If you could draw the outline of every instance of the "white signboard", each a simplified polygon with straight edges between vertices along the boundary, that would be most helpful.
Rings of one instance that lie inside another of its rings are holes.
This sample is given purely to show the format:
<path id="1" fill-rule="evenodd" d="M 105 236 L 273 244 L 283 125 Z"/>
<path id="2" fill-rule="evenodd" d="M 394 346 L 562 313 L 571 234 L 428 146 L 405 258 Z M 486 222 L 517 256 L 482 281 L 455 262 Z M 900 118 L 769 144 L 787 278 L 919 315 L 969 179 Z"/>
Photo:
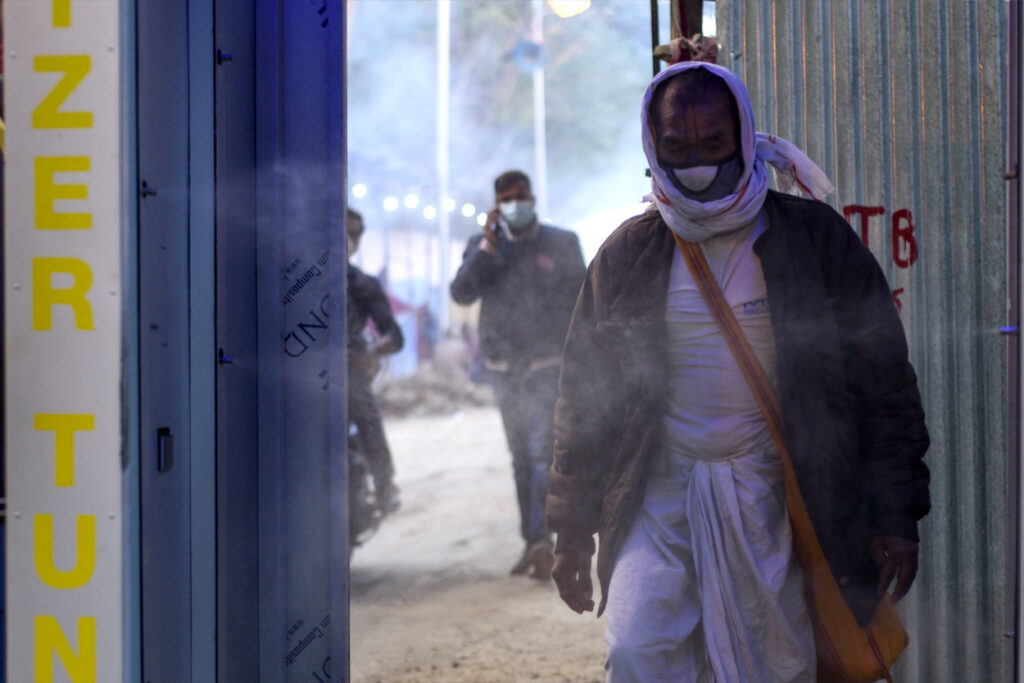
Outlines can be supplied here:
<path id="1" fill-rule="evenodd" d="M 4 255 L 3 267 L 5 382 L 7 673 L 7 681 L 121 681 L 122 673 L 121 377 L 120 130 L 120 78 L 119 7 L 118 0 L 6 0 L 3 4 L 3 60 L 6 133 Z"/>

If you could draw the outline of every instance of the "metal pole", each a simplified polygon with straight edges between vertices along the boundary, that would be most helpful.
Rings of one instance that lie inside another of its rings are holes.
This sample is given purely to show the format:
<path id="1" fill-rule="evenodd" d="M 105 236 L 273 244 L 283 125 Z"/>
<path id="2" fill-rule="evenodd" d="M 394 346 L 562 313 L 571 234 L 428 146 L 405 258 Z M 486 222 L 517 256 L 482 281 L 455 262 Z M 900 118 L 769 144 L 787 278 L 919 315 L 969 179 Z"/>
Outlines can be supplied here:
<path id="1" fill-rule="evenodd" d="M 659 73 L 659 61 L 658 57 L 654 55 L 654 51 L 660 43 L 659 30 L 659 19 L 658 0 L 650 0 L 651 22 L 651 42 L 652 64 L 652 77 Z"/>
<path id="2" fill-rule="evenodd" d="M 535 157 L 535 176 L 533 184 L 537 203 L 536 210 L 541 220 L 548 218 L 548 200 L 546 146 L 545 70 L 542 63 L 533 73 L 534 127 Z M 532 0 L 532 41 L 539 46 L 543 46 L 543 15 L 544 9 L 543 0 Z"/>
<path id="3" fill-rule="evenodd" d="M 383 280 L 382 284 L 386 292 L 391 292 L 392 273 L 391 270 L 391 236 L 392 228 L 391 224 L 394 219 L 394 215 L 393 211 L 389 211 L 387 215 L 387 219 L 384 224 L 383 235 Z"/>
<path id="4" fill-rule="evenodd" d="M 1024 379 L 1021 373 L 1020 306 L 1024 293 L 1021 289 L 1020 270 L 1022 261 L 1020 200 L 1021 110 L 1022 77 L 1021 66 L 1021 14 L 1017 3 L 1008 3 L 1008 53 L 1006 159 L 1006 265 L 1007 311 L 1003 332 L 1007 337 L 1006 356 L 1007 386 L 1006 409 L 1006 543 L 1007 549 L 1006 604 L 1004 618 L 1004 634 L 1012 643 L 1006 649 L 1006 681 L 1019 681 L 1022 657 L 1020 631 L 1022 621 L 1020 591 L 1024 578 L 1020 561 L 1022 505 L 1020 494 L 1022 428 L 1021 389 Z"/>
<path id="5" fill-rule="evenodd" d="M 450 138 L 450 0 L 438 0 L 437 33 L 438 73 L 437 115 L 437 164 L 438 182 L 437 215 L 439 222 L 439 296 L 439 327 L 442 334 L 448 331 L 450 324 L 450 298 L 447 288 L 450 277 L 450 256 L 451 252 L 450 215 L 443 206 L 449 194 L 450 180 Z"/>

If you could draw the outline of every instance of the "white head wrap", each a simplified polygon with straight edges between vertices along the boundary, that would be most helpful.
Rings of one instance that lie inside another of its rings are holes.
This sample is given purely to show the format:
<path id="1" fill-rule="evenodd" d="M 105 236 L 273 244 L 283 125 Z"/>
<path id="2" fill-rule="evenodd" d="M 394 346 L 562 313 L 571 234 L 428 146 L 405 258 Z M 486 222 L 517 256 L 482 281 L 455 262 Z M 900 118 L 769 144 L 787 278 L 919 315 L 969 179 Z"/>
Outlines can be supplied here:
<path id="1" fill-rule="evenodd" d="M 652 174 L 652 194 L 648 196 L 670 228 L 688 241 L 699 241 L 743 227 L 753 221 L 761 210 L 769 185 L 765 161 L 774 167 L 779 190 L 820 200 L 835 190 L 822 170 L 792 143 L 772 135 L 756 132 L 751 102 L 743 82 L 731 71 L 715 64 L 690 61 L 671 65 L 654 77 L 644 94 L 642 106 L 642 124 L 643 146 Z M 733 194 L 704 204 L 688 198 L 680 192 L 670 179 L 667 171 L 660 167 L 657 157 L 651 117 L 649 111 L 654 91 L 660 83 L 684 71 L 697 68 L 703 68 L 722 78 L 735 98 L 740 119 L 740 147 L 744 168 Z"/>

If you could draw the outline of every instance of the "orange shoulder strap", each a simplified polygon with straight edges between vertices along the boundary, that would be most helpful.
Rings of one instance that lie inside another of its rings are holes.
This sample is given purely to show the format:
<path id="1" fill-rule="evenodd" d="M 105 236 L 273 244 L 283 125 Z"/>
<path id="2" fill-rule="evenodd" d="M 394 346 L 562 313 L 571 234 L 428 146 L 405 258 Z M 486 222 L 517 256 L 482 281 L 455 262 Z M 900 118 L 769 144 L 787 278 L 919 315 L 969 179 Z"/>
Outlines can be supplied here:
<path id="1" fill-rule="evenodd" d="M 756 399 L 777 447 L 783 466 L 785 496 L 793 534 L 794 551 L 807 581 L 820 660 L 830 661 L 832 666 L 845 673 L 858 672 L 863 676 L 850 676 L 856 680 L 891 679 L 888 668 L 907 645 L 907 637 L 894 606 L 887 596 L 880 605 L 870 626 L 866 629 L 860 628 L 842 597 L 837 583 L 829 568 L 798 486 L 791 459 L 783 439 L 781 409 L 771 385 L 712 273 L 698 244 L 686 241 L 673 233 L 684 260 Z"/>

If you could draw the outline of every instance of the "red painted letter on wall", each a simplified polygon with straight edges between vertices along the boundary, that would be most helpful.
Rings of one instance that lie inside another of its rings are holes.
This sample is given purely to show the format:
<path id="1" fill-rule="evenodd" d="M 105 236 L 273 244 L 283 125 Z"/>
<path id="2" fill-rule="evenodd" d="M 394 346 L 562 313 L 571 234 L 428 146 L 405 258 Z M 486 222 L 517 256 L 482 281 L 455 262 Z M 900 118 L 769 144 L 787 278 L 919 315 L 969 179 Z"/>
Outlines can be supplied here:
<path id="1" fill-rule="evenodd" d="M 918 250 L 913 234 L 915 227 L 912 221 L 912 215 L 909 209 L 901 209 L 893 213 L 892 220 L 892 238 L 893 260 L 898 267 L 908 268 L 918 259 Z M 905 221 L 905 225 L 901 225 L 901 221 Z"/>
<path id="2" fill-rule="evenodd" d="M 852 223 L 851 219 L 854 214 L 860 214 L 860 232 L 862 241 L 866 246 L 868 243 L 868 219 L 872 216 L 883 215 L 885 211 L 884 207 L 879 206 L 847 205 L 843 207 L 843 214 L 847 221 Z"/>

